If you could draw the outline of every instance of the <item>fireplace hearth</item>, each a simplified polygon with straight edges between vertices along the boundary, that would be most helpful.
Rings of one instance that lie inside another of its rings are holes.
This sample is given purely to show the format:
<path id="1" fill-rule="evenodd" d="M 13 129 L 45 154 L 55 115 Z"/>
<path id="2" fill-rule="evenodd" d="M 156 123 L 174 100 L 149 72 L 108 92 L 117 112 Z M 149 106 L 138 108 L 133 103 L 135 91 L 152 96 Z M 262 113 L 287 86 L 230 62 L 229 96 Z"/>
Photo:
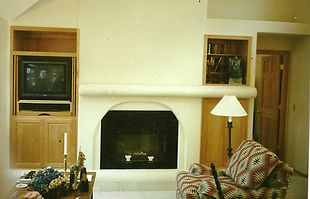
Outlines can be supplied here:
<path id="1" fill-rule="evenodd" d="M 178 141 L 178 121 L 172 111 L 149 111 L 117 110 L 111 110 L 102 118 L 101 123 L 100 165 L 100 169 L 177 169 Z"/>

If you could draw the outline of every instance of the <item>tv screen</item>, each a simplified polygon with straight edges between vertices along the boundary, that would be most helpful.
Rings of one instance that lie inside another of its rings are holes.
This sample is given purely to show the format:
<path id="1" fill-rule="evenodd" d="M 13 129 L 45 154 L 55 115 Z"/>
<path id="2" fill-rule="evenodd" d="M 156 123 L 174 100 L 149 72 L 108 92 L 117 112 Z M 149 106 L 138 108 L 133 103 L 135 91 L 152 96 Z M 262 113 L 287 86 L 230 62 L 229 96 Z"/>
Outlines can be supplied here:
<path id="1" fill-rule="evenodd" d="M 27 56 L 19 56 L 18 63 L 18 89 L 19 91 L 18 96 L 19 100 L 71 100 L 72 74 L 72 57 L 49 57 Z"/>

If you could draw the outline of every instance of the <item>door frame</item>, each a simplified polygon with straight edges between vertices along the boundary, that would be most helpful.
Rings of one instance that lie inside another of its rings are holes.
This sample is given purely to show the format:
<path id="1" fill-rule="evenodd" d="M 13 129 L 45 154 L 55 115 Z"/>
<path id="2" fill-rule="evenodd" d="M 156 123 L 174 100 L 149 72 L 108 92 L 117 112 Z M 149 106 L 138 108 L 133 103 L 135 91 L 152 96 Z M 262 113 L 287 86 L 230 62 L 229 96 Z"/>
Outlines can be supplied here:
<path id="1" fill-rule="evenodd" d="M 284 156 L 285 151 L 286 135 L 287 128 L 286 127 L 287 105 L 288 91 L 288 81 L 289 63 L 290 53 L 289 51 L 275 50 L 262 50 L 258 49 L 257 54 L 279 55 L 282 57 L 281 62 L 281 73 L 280 80 L 281 78 L 280 98 L 280 102 L 279 111 L 280 109 L 279 118 L 279 144 L 278 148 L 279 154 L 278 154 L 280 159 L 284 161 L 285 154 Z"/>

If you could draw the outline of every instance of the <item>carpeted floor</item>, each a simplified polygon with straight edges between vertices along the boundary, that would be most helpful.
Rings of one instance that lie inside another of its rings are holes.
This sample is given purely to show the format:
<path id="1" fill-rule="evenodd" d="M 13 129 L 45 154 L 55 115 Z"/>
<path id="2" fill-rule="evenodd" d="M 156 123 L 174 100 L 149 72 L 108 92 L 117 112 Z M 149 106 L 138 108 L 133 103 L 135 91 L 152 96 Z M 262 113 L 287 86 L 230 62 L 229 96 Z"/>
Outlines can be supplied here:
<path id="1" fill-rule="evenodd" d="M 176 197 L 175 191 L 138 191 L 140 192 L 134 191 L 128 191 L 124 192 L 100 192 L 94 193 L 94 199 L 175 199 Z"/>
<path id="2" fill-rule="evenodd" d="M 175 188 L 176 184 L 172 182 L 170 183 L 164 182 L 166 183 L 152 183 L 149 182 L 145 183 L 126 183 L 124 184 L 120 183 L 114 184 L 110 184 L 111 190 L 109 191 L 110 188 L 106 186 L 102 190 L 98 190 L 98 186 L 94 193 L 94 199 L 175 199 L 176 195 Z M 297 174 L 294 174 L 291 180 L 289 188 L 287 194 L 286 199 L 307 199 L 308 185 L 308 179 Z M 116 191 L 115 187 L 120 187 Z M 159 190 L 152 190 L 157 189 Z"/>

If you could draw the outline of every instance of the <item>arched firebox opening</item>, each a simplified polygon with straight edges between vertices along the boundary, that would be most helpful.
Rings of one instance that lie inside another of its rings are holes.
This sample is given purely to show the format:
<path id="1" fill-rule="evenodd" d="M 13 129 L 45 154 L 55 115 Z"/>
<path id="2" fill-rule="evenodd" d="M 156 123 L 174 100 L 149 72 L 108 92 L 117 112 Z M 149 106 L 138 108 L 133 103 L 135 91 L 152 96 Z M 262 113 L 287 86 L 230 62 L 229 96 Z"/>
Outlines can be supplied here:
<path id="1" fill-rule="evenodd" d="M 178 144 L 178 121 L 172 111 L 165 111 L 119 110 L 111 110 L 101 119 L 101 134 L 100 157 L 100 169 L 177 169 Z"/>

